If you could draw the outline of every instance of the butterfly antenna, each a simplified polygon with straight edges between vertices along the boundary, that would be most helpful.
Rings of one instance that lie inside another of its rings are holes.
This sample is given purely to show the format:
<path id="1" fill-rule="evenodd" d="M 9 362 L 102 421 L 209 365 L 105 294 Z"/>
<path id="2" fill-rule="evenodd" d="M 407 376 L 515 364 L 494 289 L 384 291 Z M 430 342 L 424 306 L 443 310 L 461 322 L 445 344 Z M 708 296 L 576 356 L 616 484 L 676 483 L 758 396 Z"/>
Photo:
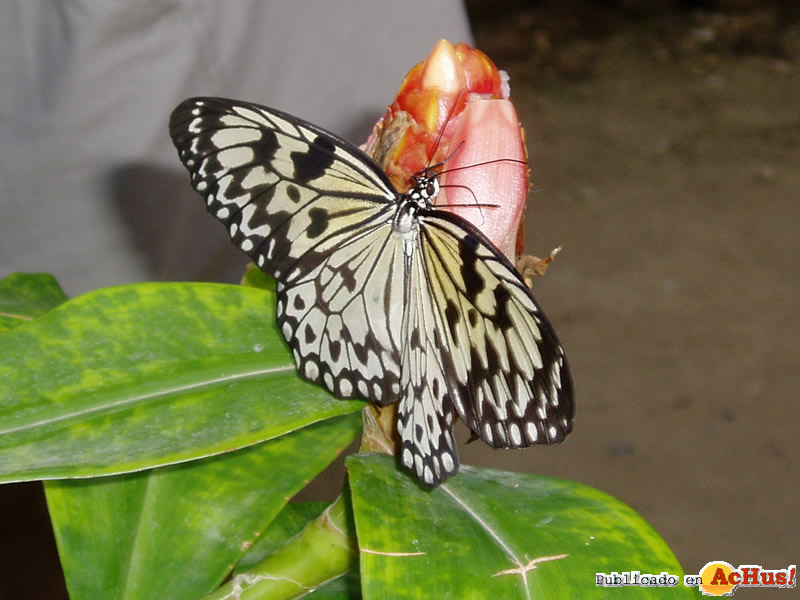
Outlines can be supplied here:
<path id="1" fill-rule="evenodd" d="M 459 207 L 470 208 L 475 208 L 479 209 L 481 217 L 485 223 L 485 215 L 482 208 L 500 208 L 500 204 L 486 203 L 480 203 L 477 198 L 473 190 L 467 186 L 461 185 L 442 185 L 441 188 L 444 189 L 450 188 L 451 189 L 465 189 L 472 195 L 474 202 L 466 204 L 448 204 L 446 208 L 455 208 Z"/>
<path id="2" fill-rule="evenodd" d="M 452 169 L 443 170 L 438 174 L 444 174 L 466 169 L 504 162 L 517 163 L 515 164 L 528 165 L 527 161 L 517 159 L 505 158 L 500 158 L 462 166 L 452 168 Z M 442 165 L 454 155 L 463 145 L 463 141 L 454 153 L 449 156 L 436 166 Z"/>

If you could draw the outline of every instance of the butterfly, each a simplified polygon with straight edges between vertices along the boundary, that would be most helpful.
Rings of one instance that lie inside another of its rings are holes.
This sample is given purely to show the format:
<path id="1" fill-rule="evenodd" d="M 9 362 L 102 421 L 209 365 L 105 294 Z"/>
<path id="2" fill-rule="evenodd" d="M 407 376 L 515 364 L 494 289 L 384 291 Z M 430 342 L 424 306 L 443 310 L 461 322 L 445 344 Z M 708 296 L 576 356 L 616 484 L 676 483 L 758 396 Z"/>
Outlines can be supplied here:
<path id="1" fill-rule="evenodd" d="M 461 217 L 433 205 L 439 189 L 438 173 L 430 168 L 416 175 L 409 193 L 399 194 L 385 173 L 366 153 L 338 136 L 289 114 L 248 102 L 204 97 L 184 100 L 171 114 L 170 134 L 195 190 L 205 198 L 208 210 L 226 226 L 232 241 L 277 281 L 277 323 L 292 352 L 300 375 L 342 398 L 364 398 L 383 406 L 399 401 L 397 428 L 401 439 L 400 462 L 433 488 L 458 471 L 459 462 L 452 430 L 456 414 L 480 438 L 493 447 L 516 448 L 560 442 L 571 431 L 574 413 L 573 384 L 564 352 L 550 324 L 514 266 L 476 227 Z"/>

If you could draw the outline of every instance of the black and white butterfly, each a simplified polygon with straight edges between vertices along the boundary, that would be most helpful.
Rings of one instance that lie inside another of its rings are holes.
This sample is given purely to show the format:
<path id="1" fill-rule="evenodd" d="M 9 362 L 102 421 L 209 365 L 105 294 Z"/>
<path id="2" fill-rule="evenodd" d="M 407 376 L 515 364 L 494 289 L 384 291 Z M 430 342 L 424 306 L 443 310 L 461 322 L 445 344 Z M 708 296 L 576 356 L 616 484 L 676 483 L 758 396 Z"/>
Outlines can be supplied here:
<path id="1" fill-rule="evenodd" d="M 208 210 L 226 226 L 233 242 L 253 258 L 260 268 L 277 279 L 277 322 L 292 351 L 301 377 L 322 385 L 340 398 L 360 397 L 384 405 L 399 401 L 398 431 L 402 441 L 401 461 L 431 487 L 458 471 L 458 459 L 452 429 L 457 414 L 478 437 L 493 447 L 515 448 L 560 442 L 571 431 L 574 411 L 572 380 L 562 347 L 542 311 L 512 264 L 476 227 L 460 217 L 432 206 L 439 189 L 438 175 L 428 170 L 417 175 L 414 186 L 406 195 L 397 192 L 382 169 L 359 148 L 333 134 L 293 116 L 255 104 L 218 98 L 196 98 L 183 101 L 171 115 L 170 134 L 196 190 L 205 197 Z"/>

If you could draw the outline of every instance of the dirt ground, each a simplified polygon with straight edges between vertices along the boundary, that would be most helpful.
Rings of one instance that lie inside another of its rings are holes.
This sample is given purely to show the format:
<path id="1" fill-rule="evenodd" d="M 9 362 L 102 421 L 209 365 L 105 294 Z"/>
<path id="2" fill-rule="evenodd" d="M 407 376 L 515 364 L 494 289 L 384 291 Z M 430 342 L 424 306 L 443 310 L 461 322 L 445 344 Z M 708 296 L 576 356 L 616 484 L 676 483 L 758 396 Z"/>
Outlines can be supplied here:
<path id="1" fill-rule="evenodd" d="M 535 190 L 527 214 L 527 251 L 543 256 L 556 245 L 564 247 L 545 278 L 536 282 L 536 294 L 558 331 L 572 365 L 577 393 L 576 430 L 562 446 L 521 452 L 489 451 L 479 443 L 463 449 L 462 461 L 573 479 L 600 488 L 633 506 L 667 539 L 687 572 L 696 572 L 711 559 L 780 569 L 797 562 L 800 497 L 798 425 L 800 421 L 800 320 L 797 314 L 800 284 L 800 28 L 777 21 L 774 14 L 757 10 L 741 15 L 684 12 L 645 18 L 568 19 L 522 8 L 485 24 L 474 18 L 477 43 L 511 74 L 512 95 L 527 130 Z M 770 592 L 747 590 L 749 598 Z"/>

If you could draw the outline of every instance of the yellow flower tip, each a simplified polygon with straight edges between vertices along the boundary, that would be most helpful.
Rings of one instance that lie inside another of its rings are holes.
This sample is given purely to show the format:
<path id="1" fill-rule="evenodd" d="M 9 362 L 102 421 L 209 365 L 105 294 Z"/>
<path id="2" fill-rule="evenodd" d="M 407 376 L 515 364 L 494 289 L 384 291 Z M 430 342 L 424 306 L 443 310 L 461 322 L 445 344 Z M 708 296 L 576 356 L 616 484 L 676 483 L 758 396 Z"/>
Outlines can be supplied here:
<path id="1" fill-rule="evenodd" d="M 463 67 L 455 48 L 449 41 L 443 39 L 438 42 L 425 62 L 421 79 L 421 87 L 427 89 L 438 88 L 443 94 L 456 94 L 466 87 L 467 82 Z"/>

